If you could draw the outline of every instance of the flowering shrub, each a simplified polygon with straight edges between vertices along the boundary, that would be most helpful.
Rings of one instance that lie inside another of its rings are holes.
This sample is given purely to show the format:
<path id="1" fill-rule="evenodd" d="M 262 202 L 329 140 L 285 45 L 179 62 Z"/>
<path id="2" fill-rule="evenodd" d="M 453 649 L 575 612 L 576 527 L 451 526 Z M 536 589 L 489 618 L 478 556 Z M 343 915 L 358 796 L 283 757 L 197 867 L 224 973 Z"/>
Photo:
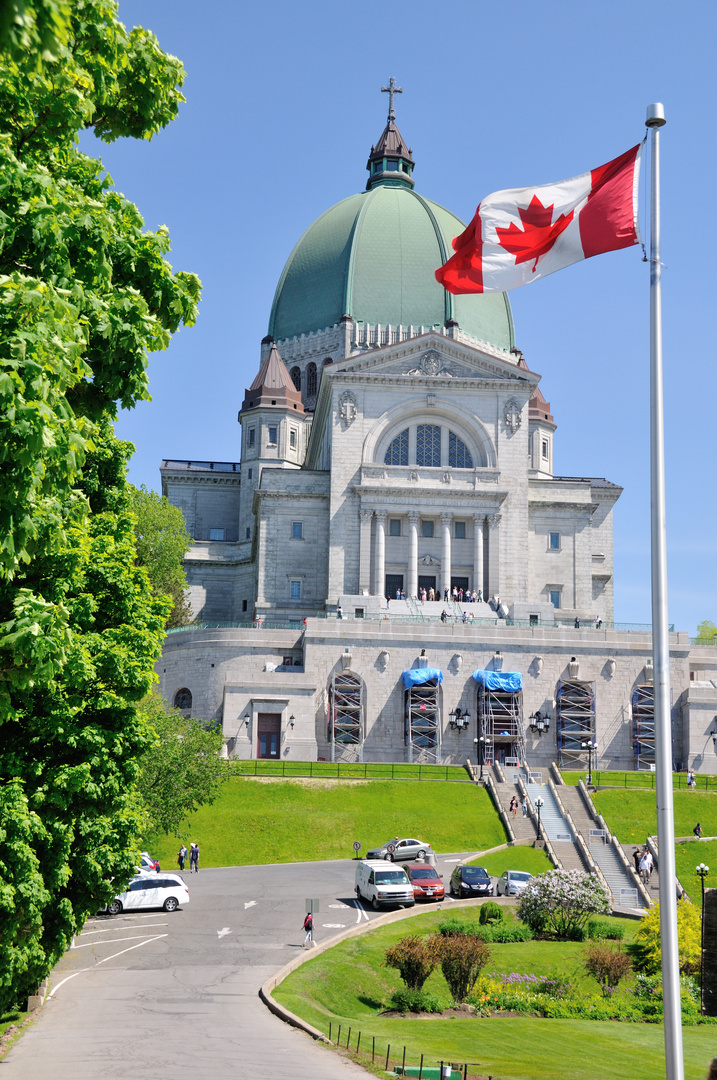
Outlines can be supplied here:
<path id="1" fill-rule="evenodd" d="M 693 974 L 699 972 L 701 964 L 701 920 L 696 908 L 688 901 L 682 900 L 677 903 L 677 926 L 680 969 L 684 974 Z M 635 967 L 649 975 L 657 974 L 661 969 L 661 937 L 659 903 L 644 918 L 634 940 L 628 947 Z"/>
<path id="2" fill-rule="evenodd" d="M 521 897 L 518 912 L 521 919 L 535 932 L 551 932 L 558 938 L 570 940 L 582 940 L 589 917 L 593 914 L 607 914 L 610 910 L 610 897 L 604 882 L 596 875 L 588 874 L 578 870 L 553 870 L 530 881 Z"/>

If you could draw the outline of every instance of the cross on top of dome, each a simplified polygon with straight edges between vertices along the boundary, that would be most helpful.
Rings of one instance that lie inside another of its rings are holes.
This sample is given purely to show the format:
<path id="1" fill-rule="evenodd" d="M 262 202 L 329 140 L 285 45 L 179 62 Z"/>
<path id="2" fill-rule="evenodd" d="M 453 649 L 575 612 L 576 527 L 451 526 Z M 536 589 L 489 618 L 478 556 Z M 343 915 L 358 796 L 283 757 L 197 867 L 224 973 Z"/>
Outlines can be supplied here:
<path id="1" fill-rule="evenodd" d="M 395 86 L 395 80 L 392 76 L 389 81 L 389 87 L 381 87 L 381 92 L 389 93 L 389 99 L 388 122 L 395 120 L 394 103 L 394 94 L 403 92 L 403 89 Z"/>

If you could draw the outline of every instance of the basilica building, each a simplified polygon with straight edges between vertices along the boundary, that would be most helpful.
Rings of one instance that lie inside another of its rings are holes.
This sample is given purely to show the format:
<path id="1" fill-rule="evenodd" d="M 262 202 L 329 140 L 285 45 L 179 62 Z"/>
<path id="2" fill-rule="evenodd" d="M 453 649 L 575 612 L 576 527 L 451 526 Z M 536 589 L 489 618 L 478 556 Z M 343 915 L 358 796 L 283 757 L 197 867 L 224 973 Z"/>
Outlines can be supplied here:
<path id="1" fill-rule="evenodd" d="M 309 227 L 291 252 L 278 283 L 254 378 L 238 408 L 238 462 L 164 460 L 161 491 L 182 511 L 194 542 L 186 561 L 195 624 L 168 635 L 158 668 L 163 696 L 192 715 L 222 722 L 226 755 L 280 759 L 523 763 L 585 768 L 588 753 L 601 768 L 648 769 L 654 765 L 651 633 L 613 624 L 613 511 L 622 489 L 608 478 L 554 475 L 553 462 L 557 425 L 534 372 L 517 346 L 507 294 L 452 296 L 433 277 L 465 225 L 453 214 L 415 191 L 413 154 L 396 126 L 392 94 L 387 125 L 368 157 L 366 189 L 332 206 Z M 717 668 L 713 650 L 691 646 L 686 633 L 670 635 L 675 765 L 717 772 L 712 730 L 717 733 Z"/>

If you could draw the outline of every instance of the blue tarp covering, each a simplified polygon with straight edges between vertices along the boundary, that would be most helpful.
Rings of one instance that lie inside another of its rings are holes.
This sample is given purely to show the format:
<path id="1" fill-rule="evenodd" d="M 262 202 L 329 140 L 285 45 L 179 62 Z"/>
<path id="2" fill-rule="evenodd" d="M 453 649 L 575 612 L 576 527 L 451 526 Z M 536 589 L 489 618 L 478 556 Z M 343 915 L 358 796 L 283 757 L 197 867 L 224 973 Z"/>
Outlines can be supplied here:
<path id="1" fill-rule="evenodd" d="M 494 690 L 505 691 L 515 693 L 522 690 L 522 674 L 517 672 L 507 672 L 497 671 L 477 670 L 472 673 L 473 679 L 478 683 L 485 686 L 489 690 Z"/>
<path id="2" fill-rule="evenodd" d="M 439 669 L 423 668 L 415 668 L 404 671 L 401 676 L 404 688 L 407 689 L 412 686 L 422 684 L 434 680 L 438 683 L 443 682 L 443 677 L 442 673 Z"/>

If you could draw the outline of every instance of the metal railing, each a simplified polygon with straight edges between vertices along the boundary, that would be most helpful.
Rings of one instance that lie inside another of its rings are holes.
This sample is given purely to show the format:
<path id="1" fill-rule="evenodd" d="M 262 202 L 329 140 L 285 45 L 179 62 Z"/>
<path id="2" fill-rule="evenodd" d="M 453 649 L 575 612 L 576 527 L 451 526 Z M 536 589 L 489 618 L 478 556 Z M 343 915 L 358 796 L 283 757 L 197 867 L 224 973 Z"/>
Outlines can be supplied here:
<path id="1" fill-rule="evenodd" d="M 470 776 L 464 765 L 441 765 L 373 762 L 279 761 L 268 759 L 242 759 L 232 758 L 229 763 L 231 775 L 242 776 L 309 777 L 343 779 L 439 781 L 448 782 L 471 783 Z"/>
<path id="2" fill-rule="evenodd" d="M 593 786 L 603 788 L 613 787 L 655 789 L 656 785 L 656 773 L 652 771 L 637 771 L 629 772 L 599 771 L 593 770 L 592 774 Z M 696 789 L 702 789 L 706 791 L 717 791 L 717 774 L 695 774 L 695 781 Z M 687 788 L 687 774 L 674 772 L 673 777 L 673 788 L 679 789 Z"/>

